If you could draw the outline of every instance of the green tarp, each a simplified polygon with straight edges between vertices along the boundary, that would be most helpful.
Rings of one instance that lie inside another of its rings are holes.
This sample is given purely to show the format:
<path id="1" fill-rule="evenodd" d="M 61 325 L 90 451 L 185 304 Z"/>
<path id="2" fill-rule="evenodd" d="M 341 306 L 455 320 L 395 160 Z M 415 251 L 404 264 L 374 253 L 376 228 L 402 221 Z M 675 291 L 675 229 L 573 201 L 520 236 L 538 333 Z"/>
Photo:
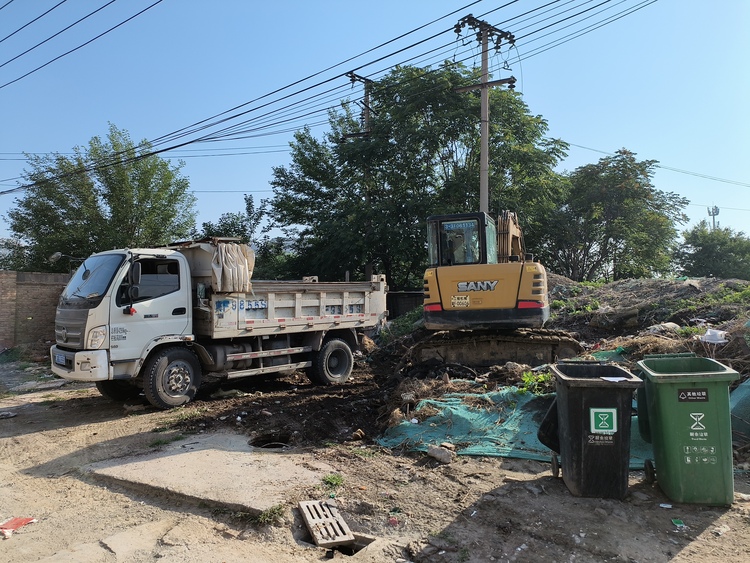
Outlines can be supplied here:
<path id="1" fill-rule="evenodd" d="M 390 448 L 404 448 L 414 451 L 427 451 L 429 445 L 438 445 L 444 441 L 454 444 L 458 455 L 494 456 L 545 461 L 551 461 L 552 451 L 540 442 L 536 435 L 555 394 L 537 395 L 522 391 L 515 387 L 507 387 L 497 391 L 478 394 L 448 394 L 438 399 L 424 399 L 416 405 L 416 413 L 429 407 L 437 413 L 415 424 L 408 420 L 388 429 L 378 441 L 380 445 Z M 651 446 L 641 439 L 638 429 L 637 417 L 633 417 L 631 427 L 630 469 L 643 469 L 645 460 L 653 458 Z"/>

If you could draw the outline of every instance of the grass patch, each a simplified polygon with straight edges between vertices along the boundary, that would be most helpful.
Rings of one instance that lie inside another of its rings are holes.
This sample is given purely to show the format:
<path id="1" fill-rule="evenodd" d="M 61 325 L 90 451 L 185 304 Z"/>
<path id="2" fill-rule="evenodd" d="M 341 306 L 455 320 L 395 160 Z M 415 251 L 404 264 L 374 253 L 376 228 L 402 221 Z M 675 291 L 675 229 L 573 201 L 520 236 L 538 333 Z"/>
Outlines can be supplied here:
<path id="1" fill-rule="evenodd" d="M 256 515 L 243 511 L 230 511 L 223 509 L 216 509 L 212 511 L 216 515 L 227 515 L 235 520 L 257 526 L 279 525 L 283 520 L 284 516 L 284 506 L 280 503 L 267 509 Z"/>
<path id="2" fill-rule="evenodd" d="M 387 327 L 380 334 L 380 343 L 385 344 L 393 341 L 414 331 L 415 327 L 414 325 L 423 319 L 423 307 L 420 306 L 400 316 L 389 323 Z"/>
<path id="3" fill-rule="evenodd" d="M 377 457 L 379 453 L 371 449 L 365 448 L 351 447 L 350 452 L 354 455 L 362 458 L 369 459 Z"/>
<path id="4" fill-rule="evenodd" d="M 176 435 L 158 439 L 153 441 L 149 443 L 149 447 L 154 448 L 161 447 L 180 440 L 184 438 L 185 436 L 181 434 L 176 434 Z"/>
<path id="5" fill-rule="evenodd" d="M 521 383 L 519 386 L 520 391 L 537 394 L 544 394 L 554 392 L 556 389 L 556 382 L 552 374 L 548 372 L 536 372 L 526 371 L 521 376 Z"/>
<path id="6" fill-rule="evenodd" d="M 262 526 L 273 525 L 279 524 L 283 520 L 284 512 L 284 508 L 282 504 L 277 504 L 263 511 L 257 516 L 251 520 L 254 524 Z"/>
<path id="7" fill-rule="evenodd" d="M 188 423 L 203 416 L 203 414 L 209 410 L 207 407 L 179 407 L 179 408 L 171 410 L 169 418 L 165 421 L 165 425 L 172 426 Z"/>
<path id="8" fill-rule="evenodd" d="M 344 481 L 343 477 L 339 473 L 334 473 L 324 476 L 322 479 L 323 484 L 330 490 L 333 490 L 343 485 Z"/>

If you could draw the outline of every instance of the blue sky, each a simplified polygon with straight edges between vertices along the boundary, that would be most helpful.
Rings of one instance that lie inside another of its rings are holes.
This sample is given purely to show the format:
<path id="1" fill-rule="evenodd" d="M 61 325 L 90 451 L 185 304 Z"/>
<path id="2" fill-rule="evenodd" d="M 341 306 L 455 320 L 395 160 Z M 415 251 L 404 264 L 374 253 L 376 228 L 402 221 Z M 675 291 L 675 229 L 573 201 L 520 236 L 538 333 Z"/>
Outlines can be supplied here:
<path id="1" fill-rule="evenodd" d="M 278 0 L 271 2 L 232 0 L 163 0 L 150 8 L 157 0 L 119 0 L 24 55 L 19 55 L 110 0 L 68 0 L 40 19 L 19 30 L 61 0 L 0 0 L 0 192 L 14 188 L 26 164 L 22 153 L 70 152 L 74 146 L 85 146 L 93 136 L 106 136 L 109 121 L 129 133 L 134 141 L 152 140 L 251 101 L 248 119 L 289 104 L 312 100 L 310 111 L 335 104 L 339 98 L 361 96 L 361 88 L 340 75 L 352 70 L 375 79 L 397 62 L 427 66 L 452 57 L 480 62 L 476 41 L 457 42 L 451 28 L 462 17 L 470 13 L 516 35 L 516 48 L 490 59 L 493 66 L 509 65 L 493 78 L 515 77 L 530 111 L 548 120 L 549 134 L 572 144 L 561 170 L 572 170 L 622 148 L 661 163 L 653 182 L 658 189 L 688 197 L 690 224 L 709 218 L 707 208 L 717 206 L 719 225 L 750 234 L 750 160 L 747 156 L 750 121 L 750 2 L 743 0 L 661 0 L 651 3 L 638 0 L 528 0 L 512 1 L 382 0 L 377 3 L 336 0 Z M 222 213 L 241 211 L 246 192 L 258 200 L 271 196 L 272 167 L 288 163 L 289 130 L 310 123 L 318 136 L 325 131 L 321 115 L 298 116 L 281 125 L 281 113 L 272 114 L 264 135 L 228 141 L 194 144 L 162 155 L 181 160 L 198 202 L 198 223 L 217 220 Z M 642 8 L 580 36 L 566 37 L 637 7 Z M 0 195 L 0 216 L 12 208 L 19 193 Z M 51 61 L 144 10 L 142 14 L 58 60 Z M 308 87 L 304 92 L 261 110 L 257 107 Z M 7 236 L 7 222 L 2 218 L 0 236 Z M 315 74 L 292 88 L 284 87 Z M 337 87 L 327 98 L 321 93 Z"/>

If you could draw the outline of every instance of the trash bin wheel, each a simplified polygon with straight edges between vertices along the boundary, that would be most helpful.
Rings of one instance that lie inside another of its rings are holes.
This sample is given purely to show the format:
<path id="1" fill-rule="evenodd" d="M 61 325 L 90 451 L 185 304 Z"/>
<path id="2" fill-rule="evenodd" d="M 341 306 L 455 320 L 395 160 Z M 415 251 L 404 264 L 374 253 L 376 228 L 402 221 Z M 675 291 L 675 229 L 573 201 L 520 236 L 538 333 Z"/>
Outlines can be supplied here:
<path id="1" fill-rule="evenodd" d="M 552 474 L 554 478 L 558 478 L 560 475 L 560 466 L 557 455 L 552 454 L 554 455 L 551 456 Z"/>
<path id="2" fill-rule="evenodd" d="M 646 482 L 650 484 L 655 482 L 656 478 L 656 474 L 654 466 L 652 460 L 645 460 L 644 467 Z"/>

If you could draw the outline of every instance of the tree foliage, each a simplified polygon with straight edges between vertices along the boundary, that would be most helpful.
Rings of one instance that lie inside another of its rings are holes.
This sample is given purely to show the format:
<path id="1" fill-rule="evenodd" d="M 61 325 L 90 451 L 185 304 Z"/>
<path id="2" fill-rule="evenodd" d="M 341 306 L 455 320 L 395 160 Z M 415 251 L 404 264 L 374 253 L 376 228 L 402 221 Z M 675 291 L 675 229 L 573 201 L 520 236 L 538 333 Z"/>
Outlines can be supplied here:
<path id="1" fill-rule="evenodd" d="M 8 212 L 9 226 L 12 236 L 0 245 L 8 252 L 0 263 L 5 268 L 30 271 L 65 271 L 70 267 L 67 263 L 50 264 L 48 257 L 58 251 L 70 256 L 85 257 L 92 253 L 113 248 L 161 245 L 188 236 L 194 225 L 194 196 L 188 192 L 189 181 L 178 173 L 182 165 L 174 167 L 156 155 L 145 156 L 152 150 L 145 140 L 135 147 L 126 132 L 111 125 L 106 141 L 96 137 L 92 138 L 86 150 L 76 146 L 72 157 L 59 154 L 29 157 L 29 170 L 24 172 L 25 188 L 24 196 L 16 200 L 16 207 Z"/>
<path id="2" fill-rule="evenodd" d="M 677 254 L 677 262 L 684 275 L 699 277 L 735 278 L 750 280 L 750 239 L 741 232 L 736 232 L 729 228 L 721 228 L 711 229 L 704 219 L 691 229 L 683 233 L 684 241 Z"/>
<path id="3" fill-rule="evenodd" d="M 365 132 L 348 104 L 329 114 L 330 131 L 319 140 L 307 129 L 297 132 L 292 147 L 292 164 L 273 169 L 271 211 L 275 224 L 294 237 L 295 268 L 299 274 L 317 274 L 323 279 L 343 279 L 347 271 L 354 278 L 363 276 L 371 264 L 373 271 L 385 273 L 392 288 L 421 288 L 426 256 L 426 218 L 433 214 L 478 211 L 480 102 L 478 93 L 456 92 L 457 88 L 479 83 L 479 71 L 448 62 L 436 70 L 401 66 L 369 85 L 371 94 L 369 130 Z M 565 151 L 565 143 L 545 139 L 546 121 L 530 113 L 518 94 L 498 89 L 491 91 L 491 152 L 490 203 L 493 210 L 513 208 L 533 226 L 546 223 L 541 216 L 550 211 L 549 198 L 560 193 L 563 184 L 552 170 Z"/>
<path id="4" fill-rule="evenodd" d="M 244 195 L 245 207 L 245 212 L 228 213 L 222 214 L 215 224 L 209 221 L 202 224 L 202 234 L 197 236 L 204 237 L 228 237 L 237 238 L 243 243 L 251 245 L 258 243 L 258 237 L 261 235 L 260 226 L 265 213 L 264 204 L 256 206 L 252 195 Z"/>
<path id="5" fill-rule="evenodd" d="M 580 167 L 570 174 L 568 191 L 558 203 L 556 213 L 557 219 L 547 230 L 542 255 L 547 266 L 553 271 L 577 281 L 614 280 L 635 277 L 649 277 L 671 272 L 671 260 L 678 234 L 676 225 L 686 222 L 687 218 L 682 211 L 688 202 L 684 197 L 656 190 L 651 181 L 656 161 L 638 161 L 633 153 L 621 148 L 614 156 L 601 158 L 598 163 Z"/>

